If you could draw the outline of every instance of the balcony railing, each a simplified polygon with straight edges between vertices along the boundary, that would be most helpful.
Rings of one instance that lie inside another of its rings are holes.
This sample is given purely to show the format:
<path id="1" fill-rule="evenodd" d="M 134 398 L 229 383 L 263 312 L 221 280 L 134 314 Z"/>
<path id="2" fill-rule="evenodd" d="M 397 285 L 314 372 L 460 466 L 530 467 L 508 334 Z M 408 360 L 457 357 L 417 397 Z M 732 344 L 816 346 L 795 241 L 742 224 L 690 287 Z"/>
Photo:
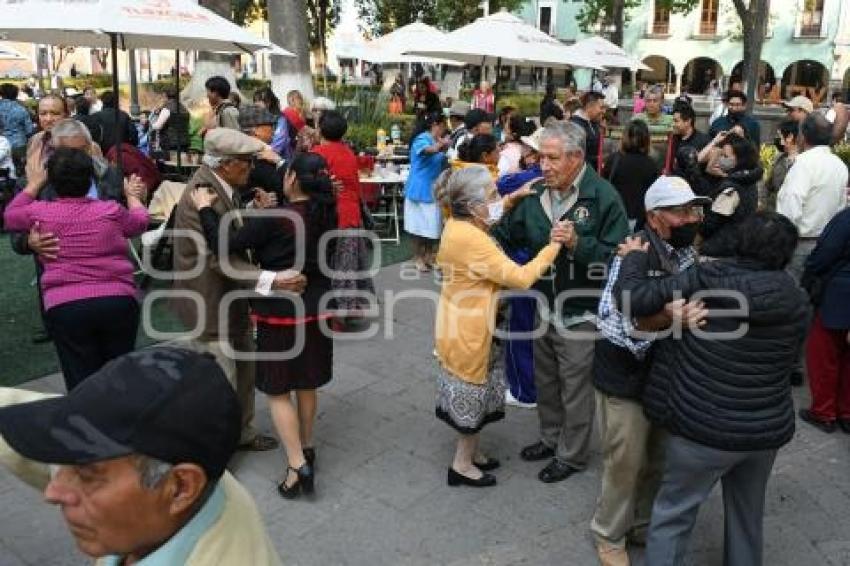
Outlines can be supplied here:
<path id="1" fill-rule="evenodd" d="M 800 37 L 819 37 L 821 34 L 821 23 L 813 23 L 805 24 L 805 23 L 801 25 L 800 32 Z"/>

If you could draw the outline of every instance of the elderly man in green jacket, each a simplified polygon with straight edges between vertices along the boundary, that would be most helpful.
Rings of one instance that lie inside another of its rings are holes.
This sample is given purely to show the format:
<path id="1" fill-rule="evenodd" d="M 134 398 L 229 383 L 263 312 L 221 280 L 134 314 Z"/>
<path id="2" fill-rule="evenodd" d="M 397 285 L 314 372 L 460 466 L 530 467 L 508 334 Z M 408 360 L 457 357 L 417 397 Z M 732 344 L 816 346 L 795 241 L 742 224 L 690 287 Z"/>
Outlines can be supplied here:
<path id="1" fill-rule="evenodd" d="M 608 259 L 629 230 L 625 209 L 616 190 L 584 162 L 585 134 L 580 127 L 571 123 L 559 123 L 546 128 L 542 134 L 540 155 L 544 179 L 532 184 L 533 194 L 519 203 L 492 232 L 506 249 L 524 249 L 533 256 L 549 242 L 550 231 L 556 221 L 565 222 L 570 236 L 548 277 L 541 278 L 534 288 L 546 298 L 547 305 L 538 309 L 538 325 L 545 326 L 545 333 L 534 341 L 535 382 L 538 393 L 537 405 L 540 424 L 540 440 L 522 450 L 521 457 L 527 461 L 551 460 L 538 476 L 545 483 L 561 481 L 586 467 L 593 421 L 594 399 L 591 375 L 595 337 L 595 315 L 606 276 Z"/>

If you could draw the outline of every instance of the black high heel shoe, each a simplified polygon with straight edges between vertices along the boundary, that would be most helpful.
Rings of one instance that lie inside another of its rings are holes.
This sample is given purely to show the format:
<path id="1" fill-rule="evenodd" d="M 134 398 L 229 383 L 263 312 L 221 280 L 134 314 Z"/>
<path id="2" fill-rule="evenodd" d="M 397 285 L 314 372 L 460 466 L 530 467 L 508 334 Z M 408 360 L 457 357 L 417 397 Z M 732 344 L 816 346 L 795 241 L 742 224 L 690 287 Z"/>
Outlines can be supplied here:
<path id="1" fill-rule="evenodd" d="M 315 473 L 316 470 L 316 455 L 315 448 L 311 447 L 304 447 L 302 451 L 305 459 L 307 463 L 312 468 Z"/>
<path id="2" fill-rule="evenodd" d="M 473 479 L 463 475 L 449 467 L 448 470 L 447 481 L 448 485 L 453 487 L 463 485 L 474 487 L 487 487 L 496 485 L 496 477 L 488 473 L 483 473 L 481 477 L 477 479 Z"/>
<path id="3" fill-rule="evenodd" d="M 312 469 L 309 464 L 305 463 L 298 470 L 287 465 L 287 475 L 282 482 L 278 484 L 277 489 L 280 496 L 286 499 L 296 499 L 301 493 L 308 495 L 314 493 L 314 474 Z M 295 472 L 298 478 L 296 482 L 290 486 L 286 487 L 286 480 L 290 471 Z"/>

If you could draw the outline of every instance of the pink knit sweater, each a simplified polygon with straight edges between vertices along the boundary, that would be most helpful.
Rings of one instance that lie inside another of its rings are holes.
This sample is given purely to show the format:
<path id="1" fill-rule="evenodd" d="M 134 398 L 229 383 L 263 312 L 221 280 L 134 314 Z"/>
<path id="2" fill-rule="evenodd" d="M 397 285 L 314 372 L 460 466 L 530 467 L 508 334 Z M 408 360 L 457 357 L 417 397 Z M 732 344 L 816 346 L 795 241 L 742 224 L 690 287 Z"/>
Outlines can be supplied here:
<path id="1" fill-rule="evenodd" d="M 50 232 L 58 237 L 60 250 L 57 259 L 45 263 L 41 283 L 46 310 L 71 301 L 100 297 L 137 296 L 133 277 L 134 268 L 128 257 L 128 237 L 138 236 L 147 228 L 149 217 L 145 207 L 138 207 L 128 210 L 116 202 L 95 200 L 87 198 L 60 198 L 55 201 L 37 201 L 22 191 L 11 201 L 4 214 L 5 228 L 10 231 L 28 231 L 38 221 L 42 232 Z"/>

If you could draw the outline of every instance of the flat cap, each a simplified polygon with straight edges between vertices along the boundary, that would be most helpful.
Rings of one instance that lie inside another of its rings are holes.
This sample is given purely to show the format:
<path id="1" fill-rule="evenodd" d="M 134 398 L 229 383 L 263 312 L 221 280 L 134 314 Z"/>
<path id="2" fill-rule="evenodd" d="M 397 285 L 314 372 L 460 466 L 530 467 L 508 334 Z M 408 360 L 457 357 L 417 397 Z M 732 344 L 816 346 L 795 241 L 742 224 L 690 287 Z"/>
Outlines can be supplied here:
<path id="1" fill-rule="evenodd" d="M 240 127 L 243 131 L 260 126 L 267 125 L 276 125 L 279 118 L 272 113 L 263 106 L 255 104 L 245 104 L 240 107 L 239 111 L 238 122 Z"/>
<path id="2" fill-rule="evenodd" d="M 262 151 L 266 146 L 262 141 L 238 131 L 227 128 L 219 127 L 211 130 L 207 133 L 204 139 L 204 152 L 208 155 L 212 157 L 252 156 Z"/>

